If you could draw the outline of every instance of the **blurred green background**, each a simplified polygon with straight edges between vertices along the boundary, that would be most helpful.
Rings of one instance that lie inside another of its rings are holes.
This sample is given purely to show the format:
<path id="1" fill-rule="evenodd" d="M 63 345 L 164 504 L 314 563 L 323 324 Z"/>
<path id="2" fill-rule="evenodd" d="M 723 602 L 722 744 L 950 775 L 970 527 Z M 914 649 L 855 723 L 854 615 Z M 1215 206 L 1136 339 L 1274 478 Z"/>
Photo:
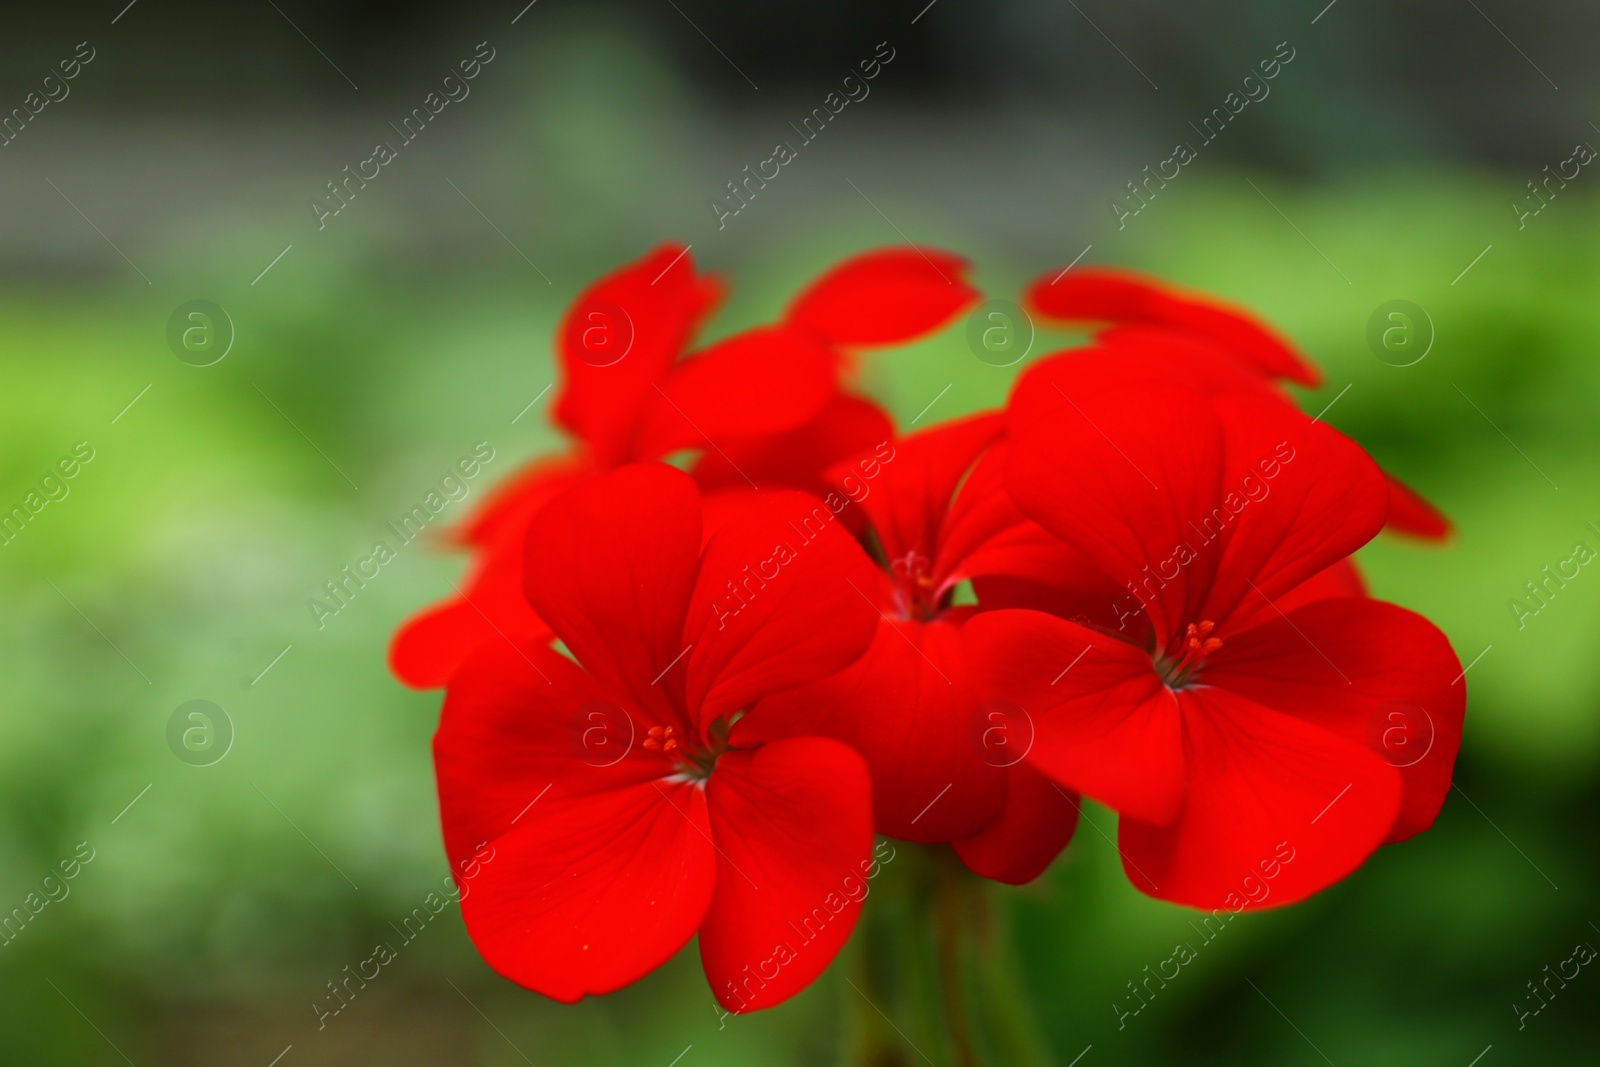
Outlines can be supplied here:
<path id="1" fill-rule="evenodd" d="M 1238 4 L 1213 34 L 1156 49 L 1124 13 L 1099 24 L 1163 83 L 1161 103 L 1083 22 L 1061 30 L 1063 54 L 1091 56 L 1102 85 L 962 95 L 963 67 L 939 67 L 973 12 L 894 10 L 889 27 L 849 22 L 828 39 L 851 62 L 897 32 L 909 42 L 863 100 L 722 231 L 706 203 L 844 75 L 795 60 L 750 92 L 676 15 L 541 5 L 473 8 L 361 51 L 362 24 L 287 10 L 365 86 L 354 92 L 269 10 L 258 48 L 234 32 L 251 94 L 199 100 L 225 70 L 213 51 L 187 87 L 159 74 L 142 8 L 84 16 L 100 55 L 0 158 L 7 214 L 0 301 L 0 506 L 18 504 L 82 441 L 94 457 L 0 552 L 0 913 L 21 905 L 85 841 L 95 857 L 0 952 L 0 1062 L 98 1064 L 613 1064 L 835 1063 L 854 993 L 835 970 L 783 1008 L 721 1023 L 692 949 L 630 990 L 568 1008 L 503 983 L 479 961 L 450 907 L 321 1031 L 312 1006 L 444 878 L 428 748 L 439 696 L 398 687 L 383 664 L 388 634 L 403 616 L 448 592 L 461 562 L 416 542 L 319 629 L 307 605 L 481 440 L 496 452 L 454 519 L 523 462 L 558 445 L 547 416 L 551 332 L 565 304 L 592 276 L 673 237 L 735 285 L 713 335 L 769 319 L 805 281 L 845 253 L 907 240 L 966 252 L 992 298 L 1072 259 L 1134 266 L 1250 306 L 1303 346 L 1328 374 L 1302 405 L 1339 427 L 1451 514 L 1460 534 L 1445 550 L 1382 538 L 1360 554 L 1376 594 L 1428 614 L 1472 666 L 1458 783 L 1436 826 L 1306 904 L 1241 917 L 1124 1030 L 1111 1006 L 1188 932 L 1192 914 L 1136 895 L 1117 865 L 1113 814 L 1095 807 L 1064 856 L 1035 885 L 1003 893 L 1041 1021 L 1059 1064 L 1459 1064 L 1592 1062 L 1600 978 L 1584 971 L 1519 1028 L 1529 989 L 1584 941 L 1600 944 L 1595 827 L 1600 808 L 1600 580 L 1585 569 L 1521 625 L 1508 603 L 1582 542 L 1599 549 L 1600 204 L 1583 173 L 1520 229 L 1507 203 L 1593 131 L 1543 109 L 1491 116 L 1480 144 L 1438 115 L 1451 71 L 1382 93 L 1343 87 L 1374 23 L 1274 3 L 1247 24 Z M 922 344 L 865 359 L 864 384 L 906 422 L 936 398 L 930 419 L 1001 403 L 1015 373 L 975 359 L 960 323 Z M 1288 35 L 1301 50 L 1265 100 L 1119 231 L 1107 203 Z M 462 100 L 320 232 L 305 203 L 487 36 L 498 52 Z M 169 315 L 194 298 L 223 306 L 237 333 L 227 357 L 207 368 L 180 362 L 165 341 Z M 1397 368 L 1367 347 L 1368 317 L 1395 298 L 1423 307 L 1436 335 L 1422 362 Z M 221 706 L 233 728 L 231 749 L 210 767 L 175 759 L 166 736 L 175 708 L 197 698 Z M 1478 20 L 1468 45 L 1513 103 L 1552 92 Z M 710 4 L 695 22 L 763 82 L 764 57 Z M 38 25 L 29 46 L 42 72 L 87 32 Z M 997 37 L 1039 59 L 1025 18 Z M 37 77 L 8 67 L 4 90 L 20 101 Z M 294 56 L 273 84 L 251 55 Z M 1389 116 L 1359 128 L 1339 102 Z M 1030 360 L 1071 338 L 1040 332 Z M 1550 45 L 1561 26 L 1521 29 Z"/>

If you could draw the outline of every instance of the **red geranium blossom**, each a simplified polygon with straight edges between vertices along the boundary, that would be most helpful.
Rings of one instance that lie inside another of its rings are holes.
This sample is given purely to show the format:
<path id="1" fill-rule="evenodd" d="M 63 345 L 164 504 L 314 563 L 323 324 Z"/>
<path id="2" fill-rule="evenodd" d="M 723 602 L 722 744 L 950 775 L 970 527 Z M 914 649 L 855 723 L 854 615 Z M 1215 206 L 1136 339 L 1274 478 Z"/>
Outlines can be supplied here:
<path id="1" fill-rule="evenodd" d="M 1289 402 L 1288 396 L 1270 382 L 1285 380 L 1312 387 L 1322 384 L 1322 373 L 1277 332 L 1248 311 L 1210 297 L 1183 293 L 1136 272 L 1100 267 L 1091 267 L 1043 275 L 1026 290 L 1025 301 L 1044 319 L 1071 324 L 1100 323 L 1096 336 L 1101 352 L 1161 362 L 1142 373 L 1176 374 L 1175 380 L 1209 394 L 1241 388 L 1263 387 Z M 1425 540 L 1444 541 L 1452 535 L 1450 522 L 1439 510 L 1393 476 L 1386 474 L 1390 496 L 1388 529 Z M 1124 366 L 1114 369 L 1126 383 L 1141 370 Z M 1173 366 L 1179 362 L 1192 364 L 1182 370 Z"/>
<path id="2" fill-rule="evenodd" d="M 704 540 L 701 498 L 690 476 L 663 464 L 643 464 L 589 479 L 545 506 L 529 524 L 525 567 L 525 595 L 572 655 L 569 659 L 541 643 L 490 642 L 452 676 L 434 746 L 445 841 L 453 868 L 490 842 L 496 861 L 481 866 L 461 910 L 469 933 L 489 965 L 518 983 L 562 1001 L 614 990 L 653 970 L 698 932 L 703 965 L 719 1000 L 733 1012 L 774 1005 L 804 987 L 830 962 L 854 925 L 866 877 L 873 873 L 870 787 L 863 760 L 839 741 L 805 736 L 761 743 L 758 699 L 853 661 L 870 643 L 878 615 L 851 587 L 871 581 L 871 563 L 826 506 L 800 493 L 749 494 L 743 511 Z"/>
<path id="3" fill-rule="evenodd" d="M 890 451 L 859 457 L 831 471 L 835 491 L 863 510 L 880 569 L 859 584 L 858 596 L 881 614 L 876 637 L 866 656 L 837 674 L 768 699 L 760 707 L 767 736 L 818 732 L 847 742 L 864 755 L 872 772 L 876 827 L 883 834 L 919 842 L 949 842 L 974 872 L 1019 884 L 1035 878 L 1070 840 L 1077 820 L 1077 802 L 1020 760 L 1029 742 L 1025 723 L 987 717 L 970 684 L 960 631 L 978 608 L 953 603 L 958 585 L 977 576 L 1001 574 L 1042 580 L 1057 578 L 1069 565 L 1069 551 L 1015 510 L 1000 481 L 999 453 L 987 452 L 1003 430 L 1003 416 L 993 412 L 962 419 L 897 440 Z"/>
<path id="4" fill-rule="evenodd" d="M 1127 875 L 1145 893 L 1198 907 L 1244 906 L 1241 884 L 1285 842 L 1298 856 L 1274 882 L 1273 905 L 1299 900 L 1351 872 L 1377 845 L 1406 838 L 1430 825 L 1448 789 L 1465 706 L 1460 666 L 1445 637 L 1420 615 L 1360 596 L 1336 595 L 1342 579 L 1326 572 L 1376 534 L 1390 510 L 1388 489 L 1378 467 L 1349 439 L 1271 399 L 1242 392 L 1210 398 L 1172 388 L 1062 394 L 1052 415 L 1014 423 L 1005 483 L 1021 510 L 1077 550 L 1122 590 L 1109 623 L 1087 624 L 1028 610 L 987 611 L 966 623 L 966 654 L 981 694 L 1016 702 L 1032 717 L 1038 735 L 1028 759 L 1038 770 L 1120 812 L 1119 846 Z M 1406 709 L 1429 744 L 1422 759 L 1383 759 L 1370 739 L 1392 708 Z M 1106 619 L 1104 602 L 1085 611 L 1085 619 Z"/>
<path id="5" fill-rule="evenodd" d="M 470 652 L 488 641 L 546 637 L 549 631 L 521 597 L 521 545 L 530 519 L 546 501 L 576 482 L 626 463 L 659 459 L 685 450 L 701 453 L 691 470 L 702 487 L 740 489 L 786 487 L 823 492 L 821 472 L 836 461 L 888 439 L 893 427 L 881 407 L 840 387 L 853 350 L 903 341 L 940 327 L 978 295 L 965 281 L 966 261 L 947 253 L 890 248 L 857 256 L 833 268 L 802 292 L 779 323 L 737 333 L 684 359 L 693 337 L 723 295 L 720 281 L 696 273 L 687 249 L 668 244 L 592 285 L 570 306 L 556 335 L 560 387 L 552 403 L 555 421 L 579 443 L 569 457 L 534 464 L 514 477 L 465 525 L 460 538 L 477 553 L 473 569 L 460 593 L 410 618 L 397 633 L 389 658 L 397 676 L 414 687 L 439 687 Z"/>

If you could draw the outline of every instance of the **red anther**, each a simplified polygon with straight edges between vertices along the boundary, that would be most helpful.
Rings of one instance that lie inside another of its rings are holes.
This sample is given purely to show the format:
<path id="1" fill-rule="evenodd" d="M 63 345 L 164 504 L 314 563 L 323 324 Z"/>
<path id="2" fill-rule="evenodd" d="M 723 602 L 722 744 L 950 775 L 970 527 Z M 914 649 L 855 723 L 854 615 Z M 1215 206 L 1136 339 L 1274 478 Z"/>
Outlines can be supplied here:
<path id="1" fill-rule="evenodd" d="M 671 752 L 679 747 L 679 743 L 675 736 L 675 729 L 671 726 L 653 726 L 647 732 L 646 737 L 642 744 L 644 748 L 654 751 Z"/>
<path id="2" fill-rule="evenodd" d="M 1187 625 L 1183 638 L 1170 658 L 1164 657 L 1157 662 L 1169 684 L 1176 688 L 1186 684 L 1209 656 L 1221 648 L 1224 643 L 1220 638 L 1209 636 L 1215 628 L 1215 623 L 1208 620 Z"/>

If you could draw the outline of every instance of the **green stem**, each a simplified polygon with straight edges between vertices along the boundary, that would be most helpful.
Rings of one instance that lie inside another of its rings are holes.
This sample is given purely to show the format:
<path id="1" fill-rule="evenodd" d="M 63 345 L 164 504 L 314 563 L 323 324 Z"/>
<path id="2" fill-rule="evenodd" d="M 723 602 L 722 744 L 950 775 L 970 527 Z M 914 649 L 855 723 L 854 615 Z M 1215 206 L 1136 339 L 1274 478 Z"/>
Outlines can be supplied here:
<path id="1" fill-rule="evenodd" d="M 976 895 L 980 906 L 976 914 L 975 958 L 978 987 L 982 995 L 982 1008 L 993 1050 L 993 1062 L 1011 1067 L 1049 1067 L 1053 1060 L 1038 1029 L 1030 993 L 1023 978 L 1008 916 L 999 899 L 999 886 L 985 884 Z"/>
<path id="2" fill-rule="evenodd" d="M 924 1048 L 939 1056 L 939 1048 L 931 1043 L 939 1040 L 937 994 L 929 982 L 935 970 L 927 942 L 928 856 L 922 847 L 895 841 L 895 858 L 886 864 L 865 905 L 852 945 L 856 965 L 850 982 L 842 987 L 851 1024 L 848 1062 L 856 1067 L 924 1067 Z"/>
<path id="3" fill-rule="evenodd" d="M 934 927 L 938 951 L 939 985 L 947 1032 L 958 1067 L 983 1067 L 973 1039 L 971 1009 L 966 989 L 967 951 L 969 939 L 963 913 L 965 904 L 962 881 L 964 873 L 952 853 L 940 866 L 935 904 Z"/>
<path id="4" fill-rule="evenodd" d="M 841 987 L 850 1021 L 847 1062 L 857 1067 L 922 1067 L 929 1058 L 942 1067 L 1048 1067 L 1053 1062 L 1037 1029 L 1030 998 L 1014 950 L 1001 887 L 969 873 L 948 846 L 922 846 L 895 842 L 898 858 L 886 868 L 866 905 L 852 947 L 854 957 L 850 983 Z"/>

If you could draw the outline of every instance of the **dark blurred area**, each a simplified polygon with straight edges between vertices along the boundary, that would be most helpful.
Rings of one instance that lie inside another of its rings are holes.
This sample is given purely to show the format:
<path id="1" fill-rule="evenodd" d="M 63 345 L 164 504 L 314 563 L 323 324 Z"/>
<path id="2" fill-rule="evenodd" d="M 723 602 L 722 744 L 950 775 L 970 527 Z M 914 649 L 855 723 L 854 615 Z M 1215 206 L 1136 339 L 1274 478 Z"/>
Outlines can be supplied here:
<path id="1" fill-rule="evenodd" d="M 469 120 L 454 116 L 430 137 L 437 157 L 491 152 L 522 165 L 515 179 L 530 194 L 582 206 L 597 188 L 630 186 L 630 220 L 648 216 L 692 240 L 713 194 L 814 107 L 883 40 L 895 51 L 892 69 L 871 86 L 874 101 L 829 139 L 872 146 L 879 162 L 903 161 L 906 191 L 948 200 L 969 182 L 999 194 L 978 205 L 1001 236 L 1040 253 L 1085 216 L 1094 225 L 1140 169 L 1167 156 L 1283 41 L 1296 57 L 1263 101 L 1204 149 L 1208 161 L 1317 181 L 1441 161 L 1540 170 L 1591 133 L 1588 110 L 1600 94 L 1600 69 L 1590 58 L 1600 36 L 1600 10 L 1579 3 L 1365 2 L 1088 3 L 1024 0 L 982 5 L 946 0 L 885 4 L 740 5 L 719 0 L 451 5 L 258 1 L 235 6 L 114 0 L 110 4 L 13 8 L 0 44 L 0 108 L 16 108 L 83 41 L 97 56 L 69 90 L 0 152 L 0 188 L 18 205 L 43 199 L 45 177 L 85 193 L 83 212 L 105 231 L 139 236 L 186 225 L 223 203 L 256 216 L 302 201 L 412 107 L 481 40 L 510 59 L 477 89 Z M 86 265 L 71 254 L 98 238 L 81 227 L 62 234 L 50 223 L 59 203 L 0 220 L 4 263 L 56 270 Z M 414 181 L 387 191 L 417 226 L 434 228 L 452 198 Z M 624 124 L 602 158 L 573 158 L 586 116 L 616 108 Z M 786 199 L 816 209 L 809 189 Z M 565 119 L 581 128 L 570 135 L 550 132 Z M 488 127 L 509 111 L 517 125 Z"/>
<path id="2" fill-rule="evenodd" d="M 128 118 L 150 111 L 232 118 L 293 113 L 308 120 L 404 97 L 441 64 L 440 47 L 517 33 L 519 47 L 573 17 L 646 41 L 691 84 L 703 106 L 733 114 L 805 99 L 854 66 L 865 46 L 887 38 L 904 53 L 895 70 L 897 103 L 972 113 L 1038 109 L 1113 132 L 1162 121 L 1178 127 L 1229 88 L 1281 39 L 1305 50 L 1292 106 L 1223 149 L 1233 160 L 1316 175 L 1383 159 L 1436 156 L 1501 163 L 1542 161 L 1585 123 L 1600 84 L 1592 53 L 1600 36 L 1600 10 L 1567 0 L 1528 5 L 1489 0 L 1334 1 L 1232 0 L 1193 5 L 1147 0 L 1120 3 L 1024 0 L 985 4 L 948 0 L 861 4 L 839 0 L 754 6 L 722 0 L 539 0 L 510 28 L 521 4 L 253 1 L 223 9 L 193 0 L 137 0 L 128 10 L 111 3 L 16 7 L 6 13 L 0 91 L 17 100 L 81 40 L 108 47 L 100 86 L 83 91 L 88 106 Z"/>

